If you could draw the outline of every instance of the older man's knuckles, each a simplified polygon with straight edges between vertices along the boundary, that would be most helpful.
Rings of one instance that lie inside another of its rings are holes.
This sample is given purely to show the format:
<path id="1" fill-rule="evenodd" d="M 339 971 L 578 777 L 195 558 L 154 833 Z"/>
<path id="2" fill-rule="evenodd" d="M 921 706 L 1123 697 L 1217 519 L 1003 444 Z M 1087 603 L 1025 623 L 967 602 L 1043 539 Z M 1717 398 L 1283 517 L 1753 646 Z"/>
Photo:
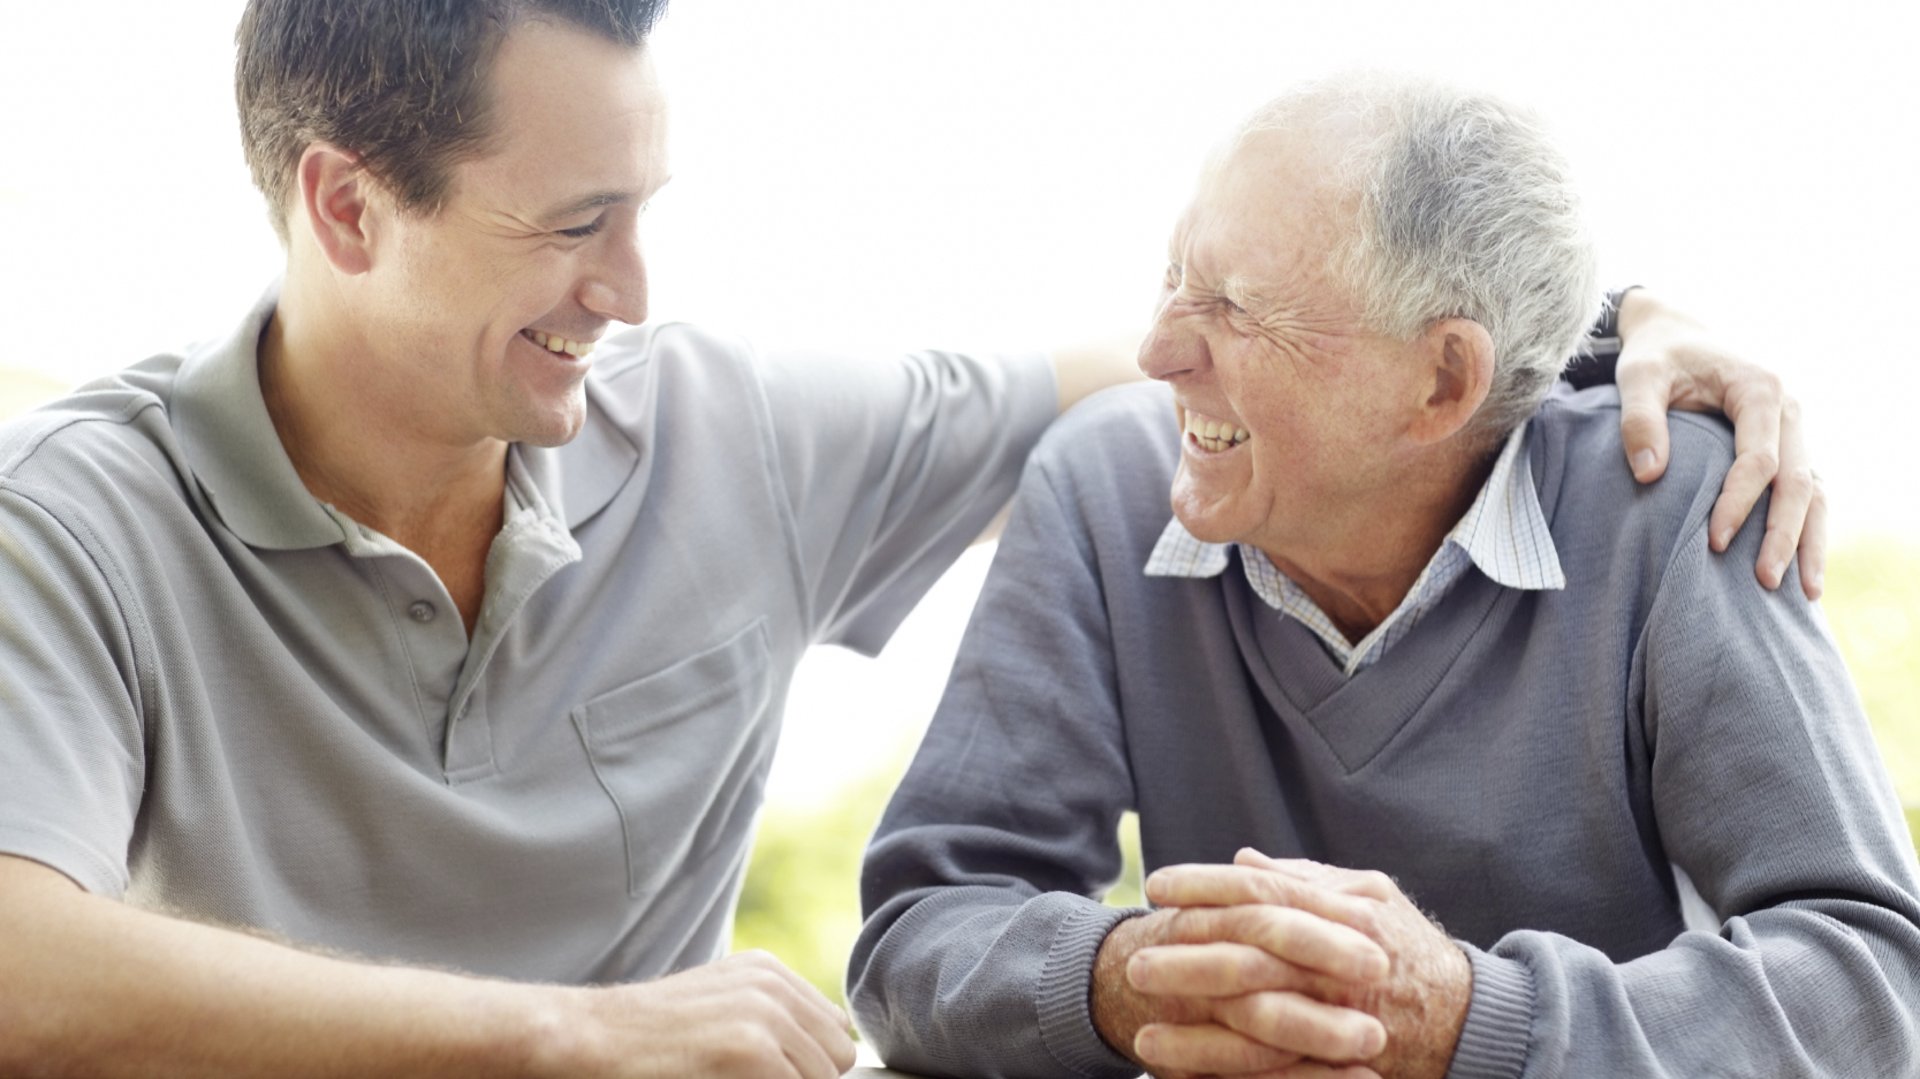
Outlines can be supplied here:
<path id="1" fill-rule="evenodd" d="M 1362 1010 L 1344 1006 L 1300 992 L 1265 991 L 1217 1001 L 1213 1010 L 1216 1022 L 1263 1045 L 1308 1059 L 1352 1061 L 1372 1059 L 1387 1047 L 1388 1029 L 1379 1018 Z"/>
<path id="2" fill-rule="evenodd" d="M 1242 903 L 1225 906 L 1174 907 L 1165 927 L 1166 943 L 1194 944 L 1221 941 L 1230 941 L 1262 947 L 1283 959 L 1327 954 L 1360 946 L 1363 936 L 1351 927 L 1298 907 L 1264 903 Z"/>
<path id="3" fill-rule="evenodd" d="M 1129 983 L 1138 991 L 1156 995 L 1195 998 L 1217 998 L 1264 991 L 1298 992 L 1340 1005 L 1366 1008 L 1384 986 L 1380 981 L 1359 981 L 1322 974 L 1277 957 L 1260 947 L 1230 942 L 1160 946 L 1136 952 L 1128 966 Z"/>
<path id="4" fill-rule="evenodd" d="M 1360 983 L 1376 981 L 1388 974 L 1392 960 L 1384 940 L 1354 927 L 1305 910 L 1283 906 L 1246 906 L 1229 908 L 1237 939 L 1262 948 L 1275 956 L 1311 972 Z"/>

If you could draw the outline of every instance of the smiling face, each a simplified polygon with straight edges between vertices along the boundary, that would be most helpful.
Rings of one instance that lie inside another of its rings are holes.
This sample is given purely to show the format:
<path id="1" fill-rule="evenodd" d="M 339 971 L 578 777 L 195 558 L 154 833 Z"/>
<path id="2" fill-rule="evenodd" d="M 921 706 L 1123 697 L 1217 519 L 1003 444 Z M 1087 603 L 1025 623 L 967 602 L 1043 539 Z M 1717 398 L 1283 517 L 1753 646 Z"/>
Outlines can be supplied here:
<path id="1" fill-rule="evenodd" d="M 646 318 L 647 281 L 637 232 L 644 205 L 667 179 L 664 101 L 649 54 L 562 24 L 529 20 L 507 32 L 491 74 L 493 136 L 482 156 L 453 166 L 449 197 L 437 213 L 406 213 L 384 204 L 378 211 L 383 228 L 366 275 L 352 297 L 368 392 L 392 409 L 409 411 L 433 436 L 456 444 L 491 439 L 555 446 L 575 436 L 584 421 L 583 385 L 592 345 L 614 322 L 637 323 Z"/>
<path id="2" fill-rule="evenodd" d="M 1420 399 L 1420 368 L 1408 355 L 1408 346 L 1365 330 L 1355 304 L 1327 271 L 1326 257 L 1351 221 L 1357 199 L 1335 182 L 1338 140 L 1274 131 L 1252 135 L 1204 174 L 1196 197 L 1175 228 L 1159 311 L 1138 357 L 1142 371 L 1173 386 L 1182 432 L 1182 453 L 1171 494 L 1173 511 L 1190 533 L 1207 542 L 1245 541 L 1277 555 L 1324 539 L 1329 526 L 1390 488 L 1398 461 L 1405 459 L 1408 407 Z"/>

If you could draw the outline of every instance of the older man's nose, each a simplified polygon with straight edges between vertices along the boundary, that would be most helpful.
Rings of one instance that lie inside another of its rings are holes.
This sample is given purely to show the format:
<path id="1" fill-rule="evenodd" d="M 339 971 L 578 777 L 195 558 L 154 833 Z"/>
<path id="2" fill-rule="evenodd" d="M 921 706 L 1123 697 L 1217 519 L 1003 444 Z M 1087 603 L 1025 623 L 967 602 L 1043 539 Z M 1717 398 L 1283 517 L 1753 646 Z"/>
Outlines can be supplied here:
<path id="1" fill-rule="evenodd" d="M 1182 327 L 1163 315 L 1154 325 L 1142 343 L 1137 358 L 1138 366 L 1145 375 L 1154 379 L 1172 380 L 1205 368 L 1210 364 L 1210 354 L 1203 336 Z"/>

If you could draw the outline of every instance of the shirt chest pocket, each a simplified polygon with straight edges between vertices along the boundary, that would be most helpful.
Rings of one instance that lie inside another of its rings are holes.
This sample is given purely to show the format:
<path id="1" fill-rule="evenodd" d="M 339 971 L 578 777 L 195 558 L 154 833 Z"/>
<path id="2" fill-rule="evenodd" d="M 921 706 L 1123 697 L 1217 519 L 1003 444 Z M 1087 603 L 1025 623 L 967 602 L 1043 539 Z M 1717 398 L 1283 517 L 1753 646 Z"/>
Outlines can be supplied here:
<path id="1" fill-rule="evenodd" d="M 714 647 L 596 697 L 571 713 L 597 779 L 617 809 L 627 859 L 629 895 L 645 898 L 719 845 L 743 844 L 760 801 L 774 743 L 772 718 L 768 713 L 773 684 L 766 621 L 761 618 Z"/>

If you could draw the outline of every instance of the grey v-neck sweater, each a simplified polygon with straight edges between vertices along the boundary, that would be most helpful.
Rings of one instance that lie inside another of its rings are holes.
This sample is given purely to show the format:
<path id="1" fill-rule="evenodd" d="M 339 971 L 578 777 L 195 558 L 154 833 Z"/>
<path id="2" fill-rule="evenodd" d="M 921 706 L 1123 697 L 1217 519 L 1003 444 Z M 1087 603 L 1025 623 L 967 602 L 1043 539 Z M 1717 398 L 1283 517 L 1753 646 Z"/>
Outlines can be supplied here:
<path id="1" fill-rule="evenodd" d="M 1037 450 L 939 711 L 871 846 L 861 881 L 866 922 L 850 966 L 851 999 L 862 1027 L 892 1065 L 937 1075 L 1122 1077 L 1135 1071 L 1096 1036 L 1086 1004 L 1093 955 L 1120 913 L 1094 901 L 1120 872 L 1114 826 L 1123 810 L 1138 809 L 1146 865 L 1229 860 L 1239 846 L 1389 873 L 1460 942 L 1474 965 L 1474 996 L 1450 1074 L 1457 1077 L 1894 1076 L 1920 1073 L 1920 877 L 1894 796 L 1840 658 L 1794 576 L 1772 594 L 1752 580 L 1766 509 L 1762 504 L 1725 555 L 1711 555 L 1703 533 L 1732 445 L 1717 421 L 1675 413 L 1669 474 L 1648 488 L 1632 481 L 1618 445 L 1618 397 L 1611 388 L 1552 397 L 1531 422 L 1530 466 L 1569 584 L 1563 592 L 1507 590 L 1474 571 L 1375 665 L 1348 680 L 1312 634 L 1258 601 L 1237 564 L 1213 579 L 1146 578 L 1141 569 L 1163 527 L 1178 448 L 1165 387 L 1140 385 L 1106 393 L 1059 422 Z M 1689 875 L 1718 924 L 1688 932 L 1673 867 Z"/>

